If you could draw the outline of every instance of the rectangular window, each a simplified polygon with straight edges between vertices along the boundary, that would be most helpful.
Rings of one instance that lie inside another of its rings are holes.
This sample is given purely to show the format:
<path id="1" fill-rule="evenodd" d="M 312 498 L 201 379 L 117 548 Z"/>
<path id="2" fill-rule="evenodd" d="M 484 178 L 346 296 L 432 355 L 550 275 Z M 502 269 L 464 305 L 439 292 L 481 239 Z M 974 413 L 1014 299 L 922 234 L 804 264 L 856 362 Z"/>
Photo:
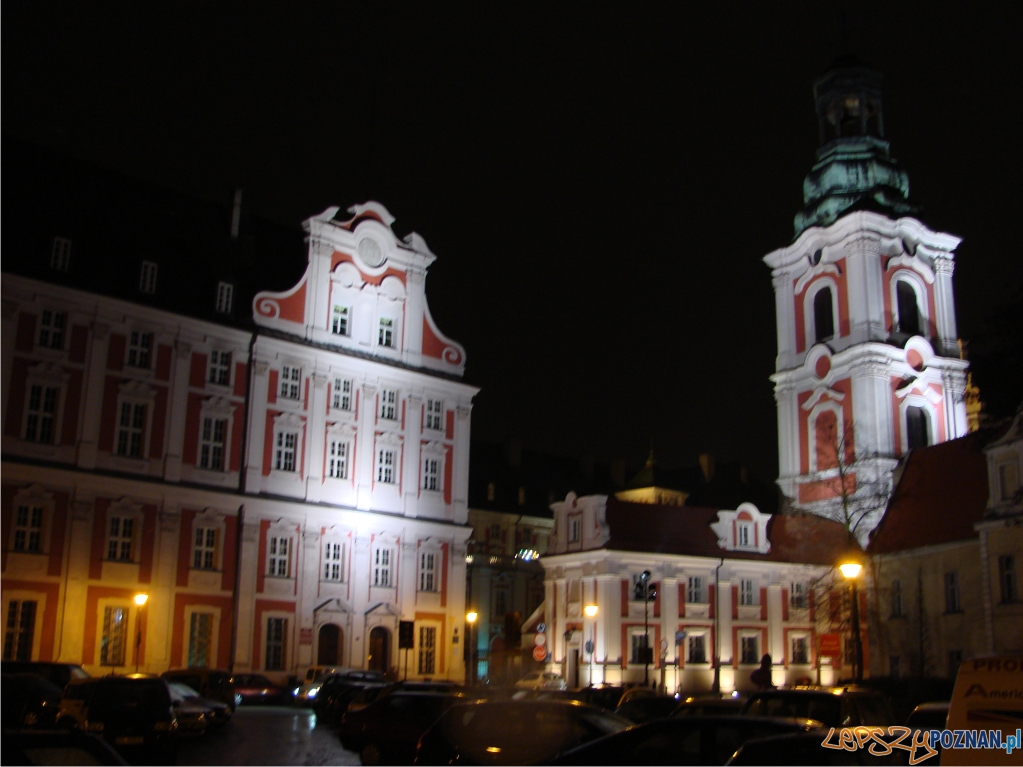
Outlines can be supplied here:
<path id="1" fill-rule="evenodd" d="M 129 562 L 133 561 L 132 555 L 134 526 L 134 518 L 128 517 L 109 517 L 109 531 L 107 543 L 107 560 Z"/>
<path id="2" fill-rule="evenodd" d="M 693 635 L 688 637 L 688 663 L 707 663 L 705 634 Z"/>
<path id="3" fill-rule="evenodd" d="M 392 584 L 391 573 L 391 549 L 381 547 L 374 550 L 373 586 L 377 587 L 390 588 Z"/>
<path id="4" fill-rule="evenodd" d="M 395 459 L 395 452 L 390 449 L 380 449 L 378 452 L 377 475 L 377 481 L 386 484 L 395 484 L 395 479 L 394 467 Z"/>
<path id="5" fill-rule="evenodd" d="M 737 538 L 736 545 L 740 547 L 749 547 L 751 538 L 750 531 L 750 523 L 740 522 L 737 525 Z"/>
<path id="6" fill-rule="evenodd" d="M 350 379 L 335 377 L 332 392 L 332 407 L 339 410 L 352 411 L 354 382 Z"/>
<path id="7" fill-rule="evenodd" d="M 754 584 L 753 579 L 742 579 L 740 582 L 740 605 L 747 606 L 752 606 L 756 604 Z"/>
<path id="8" fill-rule="evenodd" d="M 214 615 L 209 613 L 192 612 L 190 621 L 188 653 L 188 667 L 195 667 L 208 668 L 214 666 L 213 649 L 213 635 Z"/>
<path id="9" fill-rule="evenodd" d="M 104 610 L 100 656 L 100 665 L 107 666 L 121 666 L 125 665 L 126 642 L 128 625 L 128 610 L 123 607 L 106 606 Z"/>
<path id="10" fill-rule="evenodd" d="M 128 366 L 144 369 L 149 369 L 151 365 L 152 350 L 153 344 L 153 334 L 136 331 L 131 331 L 129 339 L 127 362 Z"/>
<path id="11" fill-rule="evenodd" d="M 208 365 L 208 382 L 214 384 L 224 386 L 230 385 L 232 356 L 231 352 L 216 350 L 211 350 Z"/>
<path id="12" fill-rule="evenodd" d="M 380 318 L 378 334 L 378 345 L 382 347 L 393 348 L 394 344 L 393 331 L 393 320 L 389 318 Z"/>
<path id="13" fill-rule="evenodd" d="M 792 658 L 791 662 L 794 664 L 809 664 L 809 639 L 804 636 L 792 638 Z"/>
<path id="14" fill-rule="evenodd" d="M 440 491 L 440 460 L 432 457 L 425 457 L 423 465 L 423 474 L 424 480 L 423 489 L 429 491 Z"/>
<path id="15" fill-rule="evenodd" d="M 276 671 L 284 670 L 285 664 L 285 649 L 287 626 L 287 618 L 267 618 L 267 631 L 265 665 L 265 670 Z"/>
<path id="16" fill-rule="evenodd" d="M 280 397 L 284 399 L 297 400 L 301 400 L 301 368 L 296 366 L 283 365 L 281 370 L 280 389 Z"/>
<path id="17" fill-rule="evenodd" d="M 808 606 L 808 596 L 806 584 L 801 582 L 792 582 L 790 594 L 790 607 L 796 609 L 806 609 Z"/>
<path id="18" fill-rule="evenodd" d="M 324 545 L 324 561 L 323 580 L 334 582 L 342 582 L 344 575 L 344 547 L 343 543 L 335 541 L 327 541 Z"/>
<path id="19" fill-rule="evenodd" d="M 14 551 L 37 553 L 42 551 L 41 542 L 42 538 L 43 508 L 36 506 L 19 505 L 16 509 L 13 540 L 12 547 Z"/>
<path id="20" fill-rule="evenodd" d="M 758 664 L 760 660 L 758 648 L 758 637 L 754 636 L 743 636 L 741 639 L 741 657 L 740 662 L 743 664 Z"/>
<path id="21" fill-rule="evenodd" d="M 435 553 L 420 552 L 420 558 L 419 591 L 432 592 L 436 591 Z"/>
<path id="22" fill-rule="evenodd" d="M 431 674 L 435 673 L 436 646 L 436 627 L 420 627 L 419 640 L 418 674 Z"/>
<path id="23" fill-rule="evenodd" d="M 630 663 L 644 663 L 645 650 L 647 649 L 647 635 L 642 633 L 636 633 L 631 635 L 631 650 Z"/>
<path id="24" fill-rule="evenodd" d="M 67 313 L 48 310 L 41 311 L 38 338 L 38 347 L 59 350 L 63 349 L 65 333 L 67 322 Z"/>
<path id="25" fill-rule="evenodd" d="M 581 535 L 581 520 L 578 518 L 572 518 L 569 522 L 570 527 L 569 542 L 579 542 Z"/>
<path id="26" fill-rule="evenodd" d="M 139 288 L 140 292 L 148 294 L 154 294 L 156 289 L 157 271 L 157 263 L 149 261 L 142 261 Z"/>
<path id="27" fill-rule="evenodd" d="M 899 679 L 900 673 L 900 655 L 890 655 L 889 662 L 889 676 L 893 679 Z"/>
<path id="28" fill-rule="evenodd" d="M 349 306 L 334 305 L 332 318 L 331 331 L 334 335 L 349 336 Z"/>
<path id="29" fill-rule="evenodd" d="M 54 237 L 51 253 L 50 270 L 67 272 L 69 268 L 72 240 L 60 237 Z"/>
<path id="30" fill-rule="evenodd" d="M 233 284 L 228 282 L 220 281 L 218 285 L 216 300 L 216 312 L 222 314 L 230 314 L 232 308 L 233 298 Z"/>
<path id="31" fill-rule="evenodd" d="M 296 458 L 298 438 L 298 432 L 282 432 L 277 432 L 275 443 L 275 449 L 274 470 L 292 472 L 296 471 Z"/>
<path id="32" fill-rule="evenodd" d="M 228 419 L 216 419 L 204 416 L 203 421 L 200 448 L 200 468 L 218 471 L 223 471 L 225 467 L 224 459 L 228 429 Z"/>
<path id="33" fill-rule="evenodd" d="M 1002 603 L 1009 603 L 1018 601 L 1017 580 L 1015 566 L 1015 555 L 1001 555 L 998 559 L 999 574 L 1000 594 Z"/>
<path id="34" fill-rule="evenodd" d="M 52 444 L 54 440 L 54 428 L 59 392 L 59 388 L 32 384 L 30 389 L 25 424 L 25 440 L 47 444 Z"/>
<path id="35" fill-rule="evenodd" d="M 267 575 L 275 577 L 290 577 L 290 538 L 286 536 L 270 536 L 269 540 L 268 555 L 268 568 Z"/>
<path id="36" fill-rule="evenodd" d="M 388 420 L 397 420 L 397 406 L 398 394 L 397 390 L 389 389 L 382 389 L 380 396 L 380 418 Z"/>
<path id="37" fill-rule="evenodd" d="M 687 602 L 694 604 L 703 603 L 703 585 L 702 578 L 697 576 L 690 576 L 688 579 Z"/>
<path id="38" fill-rule="evenodd" d="M 348 461 L 349 447 L 348 442 L 337 439 L 331 439 L 329 442 L 328 459 L 328 476 L 339 479 L 348 479 Z"/>
<path id="39" fill-rule="evenodd" d="M 901 580 L 896 579 L 891 582 L 891 617 L 903 617 L 902 595 L 901 586 Z"/>
<path id="40" fill-rule="evenodd" d="M 143 451 L 144 432 L 146 421 L 146 404 L 123 402 L 121 406 L 116 449 L 117 455 L 134 458 L 143 458 Z"/>
<path id="41" fill-rule="evenodd" d="M 959 612 L 961 608 L 959 585 L 958 576 L 956 571 L 946 572 L 944 577 L 945 589 L 946 613 Z"/>
<path id="42" fill-rule="evenodd" d="M 218 530 L 212 527 L 195 527 L 193 558 L 193 569 L 216 570 L 216 562 Z"/>
<path id="43" fill-rule="evenodd" d="M 434 430 L 442 430 L 443 401 L 438 400 L 428 399 L 426 405 L 426 428 Z"/>
<path id="44" fill-rule="evenodd" d="M 998 472 L 1000 499 L 1004 501 L 1009 501 L 1014 498 L 1019 488 L 1019 482 L 1017 466 L 1014 462 L 1012 463 L 1005 463 L 998 466 Z"/>
<path id="45" fill-rule="evenodd" d="M 31 661 L 34 635 L 34 626 L 37 609 L 37 601 L 19 601 L 13 600 L 9 602 L 6 620 L 5 636 L 3 650 L 3 660 Z"/>

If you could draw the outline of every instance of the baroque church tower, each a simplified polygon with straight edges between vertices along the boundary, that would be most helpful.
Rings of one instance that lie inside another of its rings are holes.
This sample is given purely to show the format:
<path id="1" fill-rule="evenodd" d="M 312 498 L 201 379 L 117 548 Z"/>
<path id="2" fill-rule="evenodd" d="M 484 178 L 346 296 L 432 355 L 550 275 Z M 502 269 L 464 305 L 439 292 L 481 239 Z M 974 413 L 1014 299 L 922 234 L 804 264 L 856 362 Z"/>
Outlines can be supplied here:
<path id="1" fill-rule="evenodd" d="M 771 268 L 775 293 L 778 351 L 774 380 L 779 426 L 780 487 L 794 506 L 844 522 L 864 545 L 883 512 L 898 459 L 912 449 L 960 437 L 968 433 L 964 397 L 967 363 L 959 358 L 952 284 L 954 253 L 960 238 L 931 230 L 914 217 L 916 209 L 908 197 L 908 176 L 890 155 L 884 131 L 880 74 L 850 57 L 842 57 L 813 84 L 820 136 L 816 163 L 804 181 L 804 209 L 796 215 L 794 242 L 763 257 Z"/>

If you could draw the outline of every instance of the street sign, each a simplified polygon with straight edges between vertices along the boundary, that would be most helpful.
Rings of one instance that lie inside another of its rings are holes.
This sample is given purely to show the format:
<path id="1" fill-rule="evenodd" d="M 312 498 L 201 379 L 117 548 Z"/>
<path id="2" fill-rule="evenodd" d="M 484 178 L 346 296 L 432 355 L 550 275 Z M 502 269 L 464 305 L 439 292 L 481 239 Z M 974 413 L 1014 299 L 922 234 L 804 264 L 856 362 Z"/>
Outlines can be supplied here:
<path id="1" fill-rule="evenodd" d="M 592 654 L 593 650 L 593 644 L 592 640 L 586 640 L 584 647 L 586 654 Z"/>
<path id="2" fill-rule="evenodd" d="M 402 620 L 399 623 L 399 649 L 407 649 L 414 648 L 414 622 Z"/>
<path id="3" fill-rule="evenodd" d="M 819 654 L 822 656 L 837 657 L 841 657 L 841 643 L 839 634 L 821 634 L 819 637 Z"/>
<path id="4" fill-rule="evenodd" d="M 675 644 L 681 644 L 687 636 L 687 630 L 679 630 L 675 632 Z"/>
<path id="5" fill-rule="evenodd" d="M 536 646 L 541 648 L 545 645 L 547 640 L 546 635 L 541 633 L 537 633 L 534 638 L 534 642 Z"/>
<path id="6" fill-rule="evenodd" d="M 535 646 L 532 654 L 535 661 L 541 662 L 545 660 L 547 654 L 545 648 L 541 646 Z"/>

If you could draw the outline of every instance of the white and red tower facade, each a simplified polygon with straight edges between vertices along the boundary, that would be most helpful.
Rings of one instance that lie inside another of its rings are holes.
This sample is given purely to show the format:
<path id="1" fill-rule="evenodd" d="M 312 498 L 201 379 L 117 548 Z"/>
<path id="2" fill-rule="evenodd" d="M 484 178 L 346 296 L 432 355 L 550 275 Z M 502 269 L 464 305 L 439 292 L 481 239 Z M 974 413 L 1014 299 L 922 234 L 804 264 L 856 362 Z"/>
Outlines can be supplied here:
<path id="1" fill-rule="evenodd" d="M 911 216 L 907 176 L 888 155 L 888 143 L 883 139 L 880 76 L 857 61 L 842 59 L 814 84 L 822 140 L 817 163 L 804 183 L 805 209 L 797 216 L 795 241 L 763 258 L 772 270 L 776 301 L 778 352 L 774 376 L 779 432 L 780 488 L 795 506 L 843 521 L 863 544 L 879 520 L 898 459 L 911 449 L 960 437 L 967 432 L 964 392 L 966 363 L 959 357 L 952 285 L 954 252 L 961 239 L 931 230 Z"/>

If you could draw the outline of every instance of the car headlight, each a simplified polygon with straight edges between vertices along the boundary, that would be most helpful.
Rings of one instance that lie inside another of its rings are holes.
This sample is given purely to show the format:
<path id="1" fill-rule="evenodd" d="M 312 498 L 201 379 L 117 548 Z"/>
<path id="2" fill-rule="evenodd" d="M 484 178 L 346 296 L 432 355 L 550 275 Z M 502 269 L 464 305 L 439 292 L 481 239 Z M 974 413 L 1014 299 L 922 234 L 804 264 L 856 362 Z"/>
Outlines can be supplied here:
<path id="1" fill-rule="evenodd" d="M 316 697 L 319 689 L 314 687 L 309 690 L 307 694 L 307 697 L 311 699 Z"/>
<path id="2" fill-rule="evenodd" d="M 292 692 L 292 695 L 297 697 L 298 696 L 300 692 L 300 688 L 294 688 Z"/>

